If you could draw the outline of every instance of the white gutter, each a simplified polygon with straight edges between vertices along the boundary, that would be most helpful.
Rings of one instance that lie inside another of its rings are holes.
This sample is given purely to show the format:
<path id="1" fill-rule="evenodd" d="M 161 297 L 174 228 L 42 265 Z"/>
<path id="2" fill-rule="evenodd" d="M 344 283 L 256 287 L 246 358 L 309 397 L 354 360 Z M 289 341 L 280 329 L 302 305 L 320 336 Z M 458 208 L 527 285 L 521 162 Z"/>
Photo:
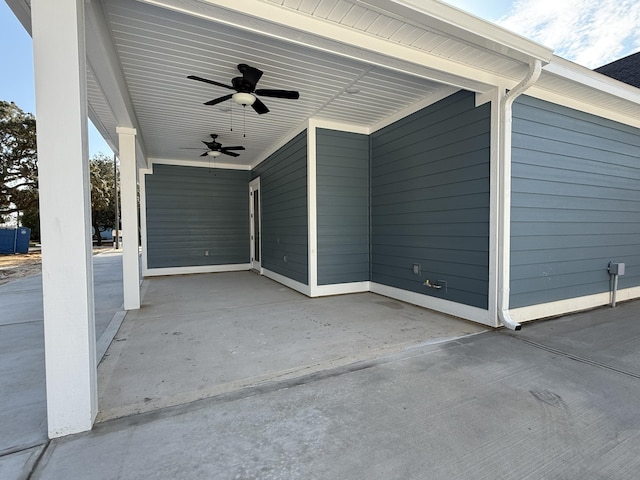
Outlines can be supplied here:
<path id="1" fill-rule="evenodd" d="M 511 169 L 512 117 L 512 107 L 515 99 L 535 83 L 540 77 L 542 70 L 542 62 L 538 59 L 531 61 L 527 76 L 518 84 L 500 99 L 500 124 L 499 167 L 498 182 L 499 186 L 498 227 L 499 234 L 498 251 L 500 266 L 498 273 L 498 318 L 503 325 L 512 330 L 520 330 L 522 325 L 511 318 L 509 312 L 510 284 L 510 253 Z"/>

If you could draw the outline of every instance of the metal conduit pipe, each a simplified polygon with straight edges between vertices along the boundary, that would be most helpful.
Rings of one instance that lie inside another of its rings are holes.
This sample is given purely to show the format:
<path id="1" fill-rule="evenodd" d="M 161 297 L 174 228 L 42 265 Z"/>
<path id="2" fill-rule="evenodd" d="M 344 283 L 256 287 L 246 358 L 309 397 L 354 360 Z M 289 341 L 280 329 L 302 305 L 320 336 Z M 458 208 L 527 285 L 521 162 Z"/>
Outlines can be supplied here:
<path id="1" fill-rule="evenodd" d="M 511 196 L 511 149 L 512 127 L 512 107 L 515 99 L 530 87 L 539 79 L 542 69 L 542 62 L 536 59 L 530 63 L 528 73 L 524 79 L 502 97 L 500 104 L 500 146 L 499 191 L 500 201 L 499 212 L 500 250 L 499 254 L 502 268 L 498 276 L 498 318 L 503 325 L 512 330 L 521 330 L 521 324 L 513 320 L 509 314 L 510 268 L 510 218 Z"/>

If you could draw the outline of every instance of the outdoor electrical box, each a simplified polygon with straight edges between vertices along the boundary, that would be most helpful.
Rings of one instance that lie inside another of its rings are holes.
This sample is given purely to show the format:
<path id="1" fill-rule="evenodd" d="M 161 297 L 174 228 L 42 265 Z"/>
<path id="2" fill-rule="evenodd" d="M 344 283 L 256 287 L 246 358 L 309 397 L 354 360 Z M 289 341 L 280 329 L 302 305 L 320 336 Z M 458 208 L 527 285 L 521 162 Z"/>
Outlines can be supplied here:
<path id="1" fill-rule="evenodd" d="M 608 266 L 608 272 L 610 275 L 614 275 L 623 276 L 625 273 L 625 263 L 616 263 L 610 262 Z"/>

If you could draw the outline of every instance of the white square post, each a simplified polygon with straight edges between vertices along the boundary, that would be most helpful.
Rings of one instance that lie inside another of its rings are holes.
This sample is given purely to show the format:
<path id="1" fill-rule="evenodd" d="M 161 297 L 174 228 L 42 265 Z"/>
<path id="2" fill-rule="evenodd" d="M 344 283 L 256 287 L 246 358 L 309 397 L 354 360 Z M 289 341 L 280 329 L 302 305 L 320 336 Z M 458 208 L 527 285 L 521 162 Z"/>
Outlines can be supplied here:
<path id="1" fill-rule="evenodd" d="M 124 306 L 125 310 L 140 309 L 140 279 L 138 231 L 137 181 L 135 128 L 117 127 L 117 131 L 119 140 L 120 176 L 121 185 L 122 211 L 121 215 L 123 236 L 123 276 Z"/>
<path id="2" fill-rule="evenodd" d="M 84 6 L 84 0 L 31 0 L 35 76 L 40 212 L 43 261 L 42 267 L 46 376 L 48 429 L 50 439 L 91 429 L 97 412 L 96 347 L 90 212 L 90 190 L 88 156 Z"/>

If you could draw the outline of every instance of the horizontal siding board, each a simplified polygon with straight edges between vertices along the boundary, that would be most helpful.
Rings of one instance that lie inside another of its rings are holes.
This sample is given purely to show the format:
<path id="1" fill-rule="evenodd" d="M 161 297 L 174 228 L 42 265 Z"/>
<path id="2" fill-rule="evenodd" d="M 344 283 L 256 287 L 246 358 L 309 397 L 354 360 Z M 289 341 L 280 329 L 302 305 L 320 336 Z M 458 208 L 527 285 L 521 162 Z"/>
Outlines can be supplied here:
<path id="1" fill-rule="evenodd" d="M 307 179 L 307 134 L 305 130 L 252 170 L 251 178 L 260 177 L 262 208 L 262 267 L 304 284 L 308 284 L 308 234 Z"/>
<path id="2" fill-rule="evenodd" d="M 369 137 L 365 135 L 324 129 L 316 129 L 317 219 L 317 238 L 318 256 L 317 261 L 318 285 L 364 281 L 369 281 L 370 261 L 370 225 L 369 204 L 370 164 Z"/>
<path id="3" fill-rule="evenodd" d="M 490 111 L 487 105 L 475 108 L 474 94 L 468 92 L 458 92 L 372 135 L 371 231 L 372 281 L 481 308 L 488 308 L 488 254 L 490 167 Z M 447 281 L 447 291 L 430 289 L 423 285 L 425 279 Z M 416 263 L 421 265 L 422 275 L 414 275 L 411 266 Z"/>
<path id="4" fill-rule="evenodd" d="M 622 222 L 616 223 L 610 222 L 606 223 L 600 222 L 585 222 L 579 223 L 557 222 L 552 223 L 553 228 L 550 230 L 550 224 L 546 222 L 540 222 L 532 225 L 533 222 L 514 222 L 512 225 L 512 234 L 516 237 L 527 235 L 533 237 L 546 235 L 549 231 L 556 235 L 573 235 L 598 234 L 609 235 L 612 227 L 618 234 L 640 234 L 640 222 Z"/>
<path id="5" fill-rule="evenodd" d="M 624 262 L 627 268 L 626 275 L 620 278 L 620 288 L 640 286 L 640 130 L 604 119 L 522 95 L 514 106 L 512 166 L 511 292 L 510 307 L 514 308 L 604 292 L 610 288 L 607 266 L 609 261 Z"/>
<path id="6" fill-rule="evenodd" d="M 538 103 L 534 98 L 524 96 L 518 98 L 518 104 L 526 108 L 526 116 L 520 115 L 518 123 L 513 125 L 514 132 L 525 132 L 533 136 L 540 136 L 538 127 L 534 128 L 529 122 L 542 126 L 553 127 L 547 132 L 551 138 L 561 139 L 570 134 L 575 134 L 591 138 L 596 138 L 602 141 L 640 148 L 640 141 L 634 127 L 620 124 L 604 118 L 583 115 L 579 118 L 574 116 L 574 110 L 558 105 Z M 569 127 L 579 124 L 578 130 Z M 548 112 L 553 112 L 557 115 L 550 116 Z"/>
<path id="7" fill-rule="evenodd" d="M 249 172 L 166 165 L 154 165 L 153 174 L 145 177 L 147 232 L 147 256 L 149 268 L 182 267 L 249 263 L 249 217 L 247 195 Z"/>

